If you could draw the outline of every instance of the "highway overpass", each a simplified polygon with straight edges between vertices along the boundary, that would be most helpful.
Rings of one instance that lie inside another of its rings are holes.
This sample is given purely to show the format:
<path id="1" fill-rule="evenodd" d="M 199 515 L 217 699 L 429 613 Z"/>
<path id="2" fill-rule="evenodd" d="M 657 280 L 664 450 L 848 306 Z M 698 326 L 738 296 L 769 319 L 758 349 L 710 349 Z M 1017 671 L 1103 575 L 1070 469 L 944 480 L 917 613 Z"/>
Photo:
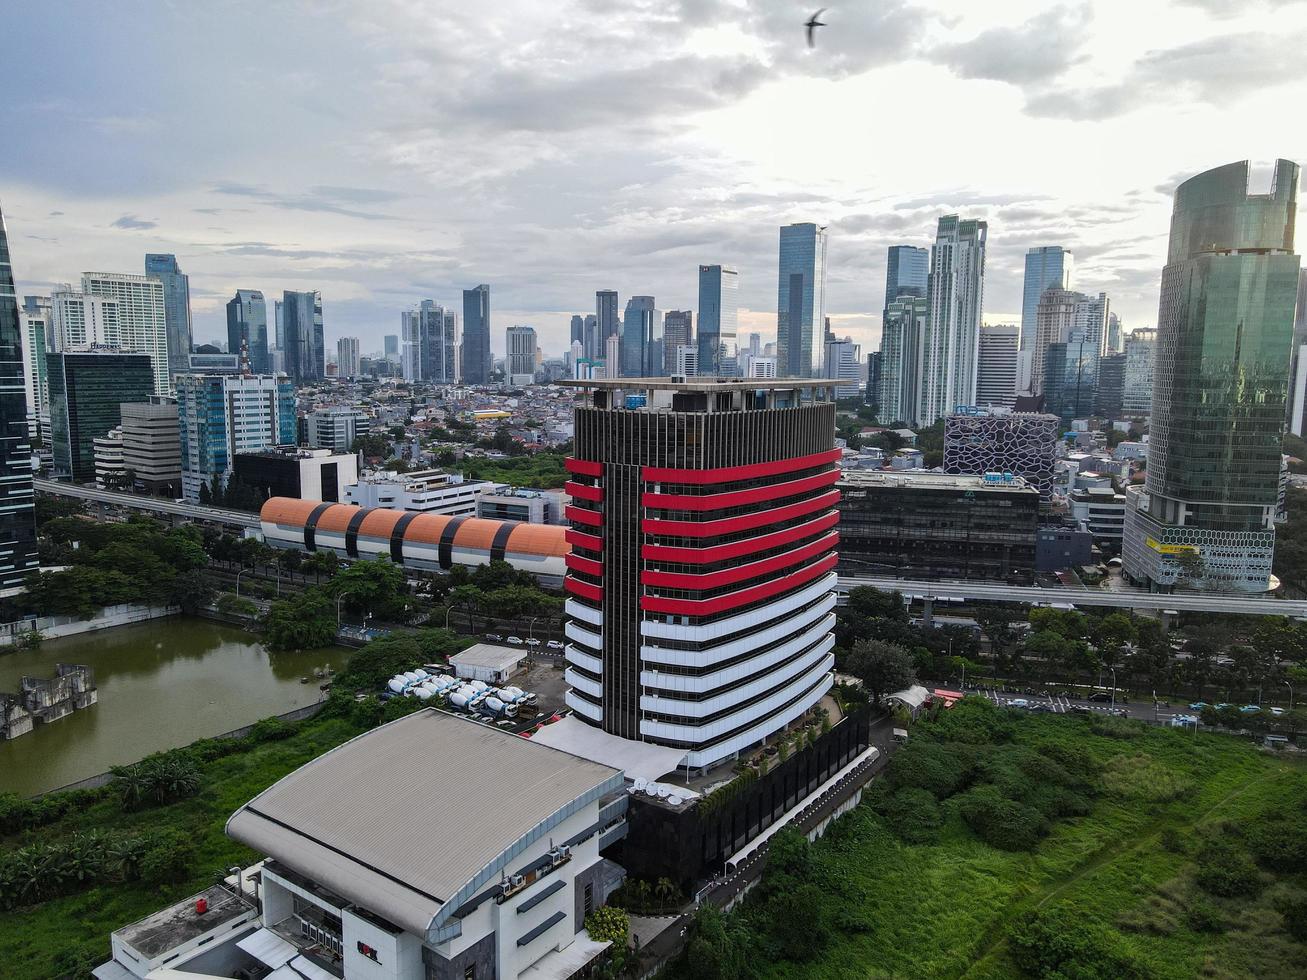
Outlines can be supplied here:
<path id="1" fill-rule="evenodd" d="M 840 575 L 837 588 L 843 593 L 858 586 L 870 586 L 887 591 L 898 591 L 909 598 L 932 601 L 1009 602 L 1036 605 L 1062 605 L 1110 607 L 1125 609 L 1229 613 L 1253 615 L 1281 615 L 1307 620 L 1307 601 L 1278 599 L 1260 595 L 1243 595 L 1224 593 L 1185 593 L 1159 594 L 1129 589 L 1100 589 L 1063 587 L 1015 586 L 997 582 L 975 581 L 933 581 L 857 575 Z"/>
<path id="2" fill-rule="evenodd" d="M 140 511 L 155 513 L 234 528 L 258 530 L 260 526 L 259 516 L 253 513 L 181 502 L 166 498 L 153 497 L 89 487 L 39 478 L 33 480 L 36 492 L 73 498 Z"/>

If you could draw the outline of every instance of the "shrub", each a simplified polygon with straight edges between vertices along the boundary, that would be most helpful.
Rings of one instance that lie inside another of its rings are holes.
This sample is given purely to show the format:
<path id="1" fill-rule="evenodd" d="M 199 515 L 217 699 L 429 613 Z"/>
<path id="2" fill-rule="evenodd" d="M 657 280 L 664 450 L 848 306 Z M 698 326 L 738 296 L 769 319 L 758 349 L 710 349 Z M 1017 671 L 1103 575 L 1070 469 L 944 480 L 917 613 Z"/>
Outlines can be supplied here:
<path id="1" fill-rule="evenodd" d="M 167 830 L 151 837 L 143 848 L 139 860 L 139 873 L 142 881 L 151 885 L 176 884 L 186 880 L 190 875 L 195 858 L 195 848 L 191 840 L 175 830 Z"/>
<path id="2" fill-rule="evenodd" d="M 1219 933 L 1225 931 L 1225 922 L 1218 909 L 1210 903 L 1200 898 L 1196 898 L 1187 908 L 1185 917 L 1186 925 L 1195 932 L 1204 933 Z"/>
<path id="3" fill-rule="evenodd" d="M 116 778 L 112 784 L 125 810 L 141 809 L 146 806 L 167 804 L 194 795 L 201 785 L 201 772 L 194 758 L 184 749 L 148 758 L 132 765 L 114 767 L 110 770 Z"/>
<path id="4" fill-rule="evenodd" d="M 947 798 L 963 787 L 969 775 L 970 767 L 964 753 L 955 749 L 951 744 L 914 740 L 895 754 L 887 772 L 887 780 L 892 787 L 912 787 L 927 790 L 938 799 Z"/>
<path id="5" fill-rule="evenodd" d="M 1283 813 L 1275 813 L 1258 818 L 1245 828 L 1245 840 L 1253 856 L 1264 868 L 1283 872 L 1294 872 L 1307 870 L 1307 826 L 1302 817 L 1291 817 Z"/>
<path id="6" fill-rule="evenodd" d="M 1261 890 L 1262 882 L 1256 866 L 1247 853 L 1226 841 L 1218 840 L 1204 845 L 1197 857 L 1198 868 L 1196 879 L 1199 886 L 1210 894 L 1222 897 L 1254 896 Z"/>
<path id="7" fill-rule="evenodd" d="M 1138 966 L 1117 948 L 1106 929 L 1083 910 L 1072 905 L 1029 912 L 1015 924 L 1010 935 L 1013 957 L 1019 967 L 1030 976 L 1069 978 L 1077 980 L 1136 980 L 1144 975 Z"/>
<path id="8" fill-rule="evenodd" d="M 1102 774 L 1103 786 L 1109 794 L 1125 799 L 1153 802 L 1165 802 L 1180 798 L 1192 792 L 1195 787 L 1194 781 L 1146 755 L 1118 755 L 1109 760 Z"/>
<path id="9" fill-rule="evenodd" d="M 1283 917 L 1285 929 L 1292 938 L 1302 943 L 1307 943 L 1307 897 L 1298 896 L 1284 902 L 1280 909 Z"/>
<path id="10" fill-rule="evenodd" d="M 629 915 L 623 910 L 612 906 L 606 906 L 595 910 L 585 919 L 585 928 L 593 940 L 600 942 L 611 942 L 615 947 L 626 948 L 630 927 Z"/>
<path id="11" fill-rule="evenodd" d="M 934 796 L 926 790 L 914 787 L 904 787 L 889 795 L 878 809 L 896 835 L 906 843 L 917 844 L 932 843 L 938 839 L 942 820 L 939 807 Z"/>
<path id="12" fill-rule="evenodd" d="M 258 606 L 250 599 L 230 593 L 223 593 L 218 599 L 216 604 L 219 611 L 228 615 L 254 617 L 258 615 Z"/>
<path id="13" fill-rule="evenodd" d="M 248 736 L 254 743 L 259 743 L 283 740 L 292 736 L 295 731 L 295 727 L 275 717 L 261 719 L 253 725 Z"/>
<path id="14" fill-rule="evenodd" d="M 983 785 L 974 789 L 961 798 L 960 815 L 970 829 L 983 841 L 1002 850 L 1015 851 L 1032 850 L 1047 831 L 1047 823 L 1038 810 L 1017 801 L 1006 798 L 993 785 Z"/>

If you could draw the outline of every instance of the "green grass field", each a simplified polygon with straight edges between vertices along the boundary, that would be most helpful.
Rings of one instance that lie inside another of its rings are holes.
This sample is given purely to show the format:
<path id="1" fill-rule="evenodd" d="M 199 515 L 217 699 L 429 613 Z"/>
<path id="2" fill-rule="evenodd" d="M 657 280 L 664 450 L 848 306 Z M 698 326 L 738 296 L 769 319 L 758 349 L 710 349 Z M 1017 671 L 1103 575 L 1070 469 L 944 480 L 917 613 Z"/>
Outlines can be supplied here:
<path id="1" fill-rule="evenodd" d="M 980 841 L 965 825 L 952 798 L 939 804 L 944 818 L 938 840 L 921 846 L 903 843 L 868 804 L 857 808 L 812 849 L 816 881 L 837 908 L 831 938 L 818 955 L 803 963 L 774 959 L 753 969 L 767 978 L 965 978 L 979 980 L 1045 975 L 1085 978 L 1113 975 L 1091 970 L 1045 974 L 1023 971 L 1013 956 L 1012 929 L 1027 913 L 1065 910 L 1079 929 L 1095 934 L 1132 964 L 1131 976 L 1165 978 L 1299 978 L 1307 976 L 1307 945 L 1288 936 L 1280 910 L 1286 900 L 1307 897 L 1307 874 L 1262 868 L 1260 895 L 1220 899 L 1201 893 L 1194 881 L 1198 845 L 1227 822 L 1238 827 L 1268 811 L 1286 807 L 1302 827 L 1307 821 L 1307 762 L 1265 753 L 1235 738 L 1122 725 L 1111 737 L 1082 718 L 1034 715 L 1016 721 L 1014 743 L 1036 747 L 1073 744 L 1091 757 L 1099 779 L 1087 815 L 1060 819 L 1032 852 L 1002 851 Z M 745 905 L 740 917 L 766 932 L 765 899 Z M 1209 920 L 1198 932 L 1192 927 L 1204 909 Z M 839 913 L 855 912 L 853 928 L 839 918 Z"/>

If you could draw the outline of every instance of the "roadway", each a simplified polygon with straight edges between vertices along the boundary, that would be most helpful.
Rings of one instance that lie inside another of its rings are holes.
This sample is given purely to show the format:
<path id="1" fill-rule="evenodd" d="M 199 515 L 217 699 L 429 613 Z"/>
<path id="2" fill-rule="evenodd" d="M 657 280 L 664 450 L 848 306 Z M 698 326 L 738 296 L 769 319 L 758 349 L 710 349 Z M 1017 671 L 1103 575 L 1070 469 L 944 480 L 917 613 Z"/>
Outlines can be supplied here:
<path id="1" fill-rule="evenodd" d="M 877 576 L 839 575 L 838 588 L 842 593 L 859 586 L 870 586 L 887 591 L 898 591 L 908 598 L 938 601 L 1014 602 L 1040 606 L 1057 605 L 1094 606 L 1149 610 L 1165 610 L 1262 615 L 1281 615 L 1307 620 L 1307 601 L 1279 599 L 1256 595 L 1237 595 L 1226 593 L 1180 593 L 1162 594 L 1122 588 L 1111 590 L 1069 587 L 1016 586 L 998 582 L 974 581 L 916 580 Z"/>
<path id="2" fill-rule="evenodd" d="M 166 498 L 145 496 L 84 486 L 35 477 L 33 481 L 35 490 L 40 493 L 69 497 L 137 510 L 244 528 L 259 529 L 261 520 L 257 514 L 247 512 L 181 502 Z"/>

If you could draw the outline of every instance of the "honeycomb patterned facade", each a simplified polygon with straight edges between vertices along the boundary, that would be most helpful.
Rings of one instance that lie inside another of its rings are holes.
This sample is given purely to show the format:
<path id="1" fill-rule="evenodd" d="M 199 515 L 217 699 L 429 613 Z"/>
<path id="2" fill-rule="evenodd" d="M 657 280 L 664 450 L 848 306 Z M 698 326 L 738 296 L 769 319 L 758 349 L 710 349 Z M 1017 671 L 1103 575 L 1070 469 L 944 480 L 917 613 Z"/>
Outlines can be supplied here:
<path id="1" fill-rule="evenodd" d="M 1051 496 L 1060 426 L 1057 416 L 1039 413 L 1007 413 L 1003 414 L 956 414 L 948 416 L 945 423 L 944 470 L 950 474 L 982 475 L 987 472 L 1009 472 L 1022 477 L 1046 500 Z"/>

